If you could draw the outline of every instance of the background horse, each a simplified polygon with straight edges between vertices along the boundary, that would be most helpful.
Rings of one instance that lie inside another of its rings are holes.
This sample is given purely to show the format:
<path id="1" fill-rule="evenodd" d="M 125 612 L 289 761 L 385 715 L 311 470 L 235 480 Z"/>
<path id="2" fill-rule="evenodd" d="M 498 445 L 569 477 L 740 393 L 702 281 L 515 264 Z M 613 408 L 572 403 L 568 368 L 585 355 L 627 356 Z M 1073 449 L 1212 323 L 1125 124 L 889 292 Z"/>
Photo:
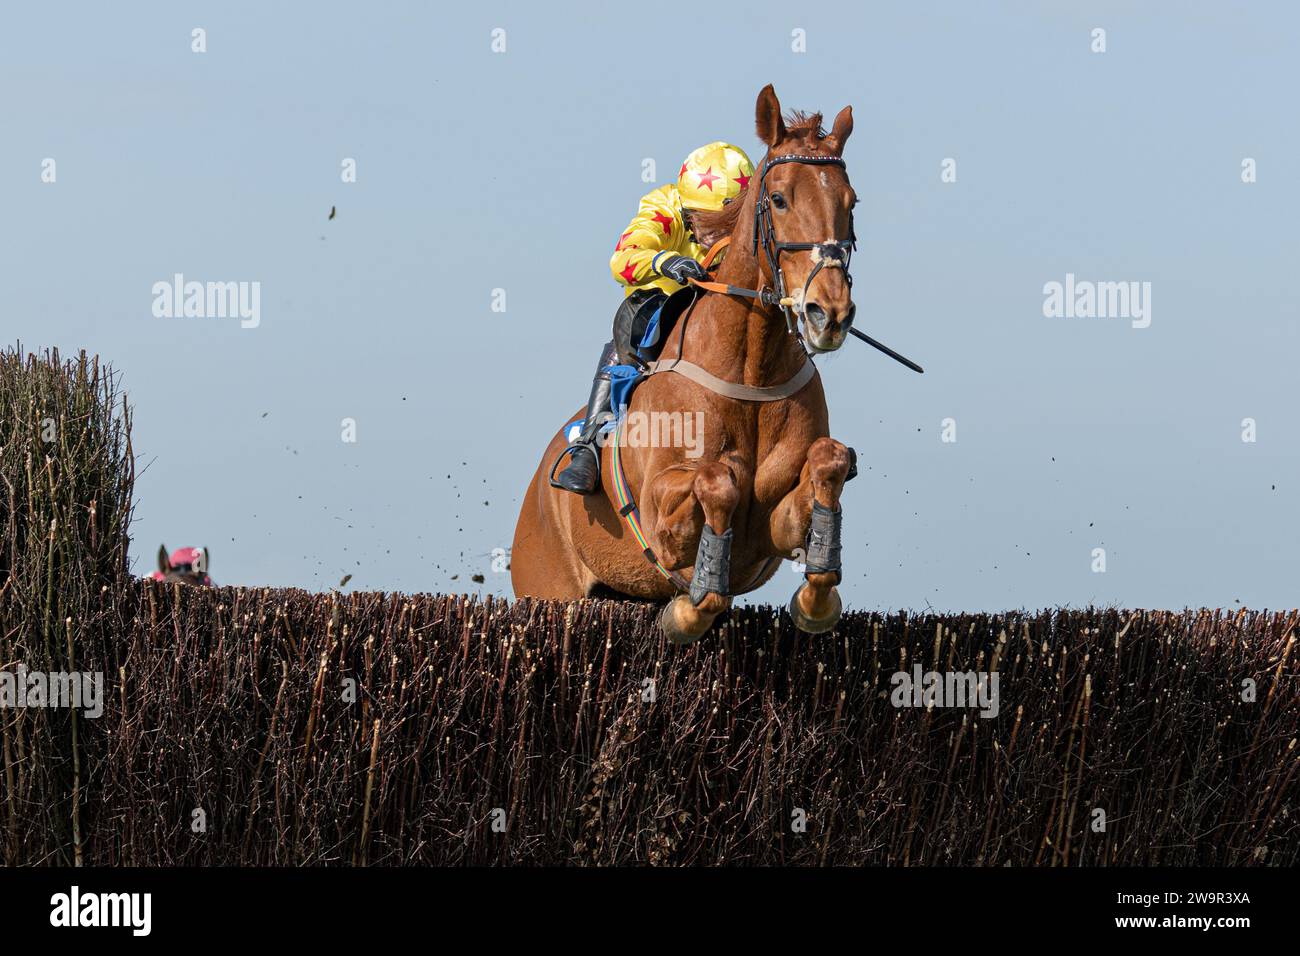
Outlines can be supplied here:
<path id="1" fill-rule="evenodd" d="M 770 84 L 758 94 L 755 125 L 768 151 L 745 190 L 720 212 L 694 216 L 697 237 L 707 244 L 726 234 L 732 238 L 716 278 L 688 316 L 679 320 L 651 374 L 633 392 L 626 418 L 645 422 L 664 412 L 703 421 L 697 448 L 649 447 L 618 441 L 625 484 L 620 487 L 610 442 L 602 450 L 602 490 L 584 497 L 549 487 L 549 465 L 566 447 L 563 429 L 552 439 L 522 503 L 512 550 L 512 582 L 516 595 L 567 599 L 611 593 L 639 599 L 670 600 L 660 620 L 664 632 L 677 643 L 698 639 L 737 594 L 756 589 L 774 574 L 782 559 L 800 557 L 808 570 L 789 607 L 797 626 L 814 633 L 830 630 L 840 617 L 840 495 L 854 462 L 852 450 L 830 437 L 823 385 L 807 354 L 837 350 L 846 338 L 854 314 L 848 270 L 854 196 L 841 155 L 852 128 L 852 109 L 845 106 L 826 135 L 819 115 L 782 117 L 779 101 Z M 640 507 L 630 513 L 614 504 L 620 492 Z"/>
<path id="2" fill-rule="evenodd" d="M 213 581 L 208 575 L 208 549 L 187 547 L 178 549 L 169 555 L 165 546 L 161 544 L 158 553 L 158 570 L 151 575 L 153 580 L 205 586 L 213 586 Z"/>

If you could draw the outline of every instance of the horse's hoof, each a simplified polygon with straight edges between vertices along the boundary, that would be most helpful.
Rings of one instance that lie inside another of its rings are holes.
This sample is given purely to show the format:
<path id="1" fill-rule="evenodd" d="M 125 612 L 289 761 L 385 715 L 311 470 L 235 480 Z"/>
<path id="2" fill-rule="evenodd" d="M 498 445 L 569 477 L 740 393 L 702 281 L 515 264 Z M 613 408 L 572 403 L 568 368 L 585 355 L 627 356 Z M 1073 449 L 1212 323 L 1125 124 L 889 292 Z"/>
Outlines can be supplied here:
<path id="1" fill-rule="evenodd" d="M 659 617 L 659 625 L 662 632 L 671 643 L 681 646 L 690 645 L 699 639 L 704 631 L 697 632 L 688 629 L 682 620 L 683 616 L 696 617 L 696 609 L 687 596 L 679 594 L 670 600 L 663 609 Z"/>
<path id="2" fill-rule="evenodd" d="M 837 589 L 832 589 L 829 595 L 833 598 L 834 604 L 832 611 L 824 617 L 814 619 L 805 615 L 799 606 L 799 594 L 803 591 L 804 585 L 797 589 L 789 604 L 789 613 L 796 627 L 803 632 L 810 634 L 821 634 L 831 631 L 839 621 L 842 613 L 842 603 Z"/>

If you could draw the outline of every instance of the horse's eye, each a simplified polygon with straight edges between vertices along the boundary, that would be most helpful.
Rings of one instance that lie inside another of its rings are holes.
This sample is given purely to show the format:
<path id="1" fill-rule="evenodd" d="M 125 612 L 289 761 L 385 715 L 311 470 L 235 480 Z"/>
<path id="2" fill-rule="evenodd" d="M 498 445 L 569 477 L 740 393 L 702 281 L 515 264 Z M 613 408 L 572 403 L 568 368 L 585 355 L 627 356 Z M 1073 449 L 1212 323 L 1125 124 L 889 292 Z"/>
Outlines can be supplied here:
<path id="1" fill-rule="evenodd" d="M 785 197 L 780 193 L 778 192 L 771 195 L 771 202 L 774 207 L 779 210 L 784 210 L 786 207 L 786 202 Z"/>

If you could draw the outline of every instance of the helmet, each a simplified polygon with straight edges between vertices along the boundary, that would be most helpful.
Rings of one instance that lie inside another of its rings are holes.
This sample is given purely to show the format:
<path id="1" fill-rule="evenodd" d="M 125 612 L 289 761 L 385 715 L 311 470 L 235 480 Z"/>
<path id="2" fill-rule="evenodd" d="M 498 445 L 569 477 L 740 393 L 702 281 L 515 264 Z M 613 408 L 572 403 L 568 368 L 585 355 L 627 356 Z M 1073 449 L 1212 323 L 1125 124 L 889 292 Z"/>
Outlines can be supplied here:
<path id="1" fill-rule="evenodd" d="M 169 562 L 172 567 L 185 566 L 185 565 L 194 566 L 198 565 L 203 557 L 203 553 L 202 549 L 191 547 L 180 548 L 172 552 L 169 558 Z"/>
<path id="2" fill-rule="evenodd" d="M 693 151 L 681 166 L 677 185 L 683 206 L 689 209 L 716 211 L 746 187 L 753 172 L 753 164 L 740 148 L 724 142 L 714 142 Z"/>

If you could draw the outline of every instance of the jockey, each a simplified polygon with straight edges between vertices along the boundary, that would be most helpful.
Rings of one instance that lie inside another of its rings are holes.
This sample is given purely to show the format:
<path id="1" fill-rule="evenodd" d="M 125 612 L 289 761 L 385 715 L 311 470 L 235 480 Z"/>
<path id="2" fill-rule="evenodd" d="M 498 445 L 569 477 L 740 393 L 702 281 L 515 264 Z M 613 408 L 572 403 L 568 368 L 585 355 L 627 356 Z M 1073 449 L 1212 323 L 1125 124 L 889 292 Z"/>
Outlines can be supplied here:
<path id="1" fill-rule="evenodd" d="M 206 557 L 203 549 L 191 547 L 180 548 L 167 555 L 165 547 L 159 550 L 159 570 L 154 571 L 150 576 L 154 581 L 166 581 L 169 573 L 189 576 L 194 582 L 209 586 L 216 586 L 206 572 Z"/>
<path id="2" fill-rule="evenodd" d="M 582 495 L 595 491 L 599 484 L 600 469 L 596 437 L 611 413 L 609 366 L 625 361 L 643 341 L 642 336 L 657 336 L 657 313 L 670 294 L 683 289 L 691 278 L 705 280 L 709 277 L 701 263 L 708 249 L 697 242 L 690 221 L 692 211 L 718 211 L 745 188 L 753 172 L 753 165 L 742 149 L 724 142 L 714 142 L 693 151 L 681 166 L 677 182 L 657 188 L 643 197 L 637 213 L 618 241 L 609 265 L 615 280 L 625 287 L 625 297 L 614 317 L 614 339 L 603 347 L 591 389 L 581 435 L 569 450 L 571 463 L 555 478 L 560 487 Z"/>

